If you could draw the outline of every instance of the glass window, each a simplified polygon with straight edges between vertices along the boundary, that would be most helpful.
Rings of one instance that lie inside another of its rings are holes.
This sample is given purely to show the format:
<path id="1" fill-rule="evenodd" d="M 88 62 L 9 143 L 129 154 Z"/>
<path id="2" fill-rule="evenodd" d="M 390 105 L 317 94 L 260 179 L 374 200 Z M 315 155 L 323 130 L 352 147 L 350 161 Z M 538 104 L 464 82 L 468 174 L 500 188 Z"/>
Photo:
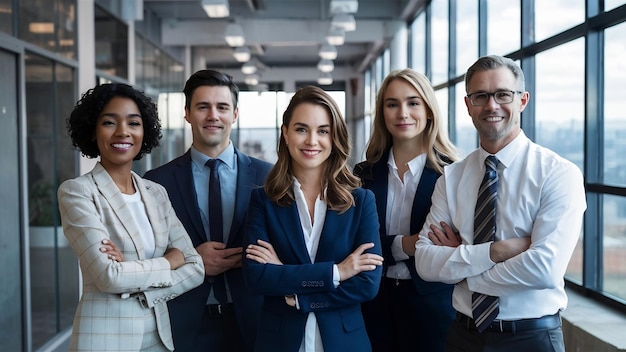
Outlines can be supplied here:
<path id="1" fill-rule="evenodd" d="M 432 78 L 431 80 L 434 85 L 440 84 L 448 80 L 448 52 L 449 34 L 448 27 L 449 23 L 448 8 L 448 0 L 435 0 L 431 2 L 432 10 L 432 22 L 431 26 L 432 40 L 432 51 L 431 55 L 432 61 Z"/>
<path id="2" fill-rule="evenodd" d="M 56 191 L 60 182 L 77 175 L 76 154 L 67 135 L 65 121 L 75 103 L 73 70 L 44 58 L 28 53 L 26 57 L 25 68 L 25 81 L 26 98 L 29 211 L 31 305 L 32 309 L 32 334 L 33 348 L 37 349 L 59 332 L 71 326 L 79 292 L 78 286 L 79 272 L 76 258 L 63 234 L 60 223 L 56 198 Z"/>
<path id="3" fill-rule="evenodd" d="M 626 35 L 626 22 L 618 25 L 605 30 L 604 79 L 604 156 L 603 183 L 622 187 L 626 185 L 626 158 L 622 157 L 626 154 L 626 140 L 623 136 L 626 132 L 626 121 L 623 116 L 626 109 L 626 87 L 624 83 L 626 79 L 626 71 L 623 66 L 626 59 L 626 47 L 623 40 Z"/>
<path id="4" fill-rule="evenodd" d="M 530 99 L 535 103 L 536 127 L 535 133 L 537 143 L 554 151 L 563 157 L 575 163 L 583 171 L 584 141 L 584 101 L 585 97 L 584 76 L 585 69 L 584 60 L 584 39 L 581 38 L 536 55 L 536 63 L 535 92 L 530 92 Z M 567 65 L 563 65 L 563 58 L 567 58 Z"/>
<path id="5" fill-rule="evenodd" d="M 441 89 L 435 91 L 436 97 L 441 110 L 444 116 L 443 121 L 442 128 L 447 129 L 448 127 L 448 121 L 446 112 L 448 111 L 448 87 Z"/>
<path id="6" fill-rule="evenodd" d="M 602 280 L 603 284 L 602 291 L 626 301 L 626 197 L 622 197 L 609 195 L 603 195 L 603 237 L 602 241 L 603 245 L 603 263 Z"/>
<path id="7" fill-rule="evenodd" d="M 464 75 L 466 71 L 478 57 L 478 5 L 477 0 L 456 1 L 457 11 L 457 21 L 456 25 L 457 41 L 456 47 L 457 59 L 456 61 L 457 67 L 456 75 Z"/>
<path id="8" fill-rule="evenodd" d="M 604 0 L 604 7 L 605 11 L 609 11 L 626 3 L 626 1 L 622 0 Z"/>
<path id="9" fill-rule="evenodd" d="M 13 34 L 13 2 L 12 0 L 0 0 L 0 31 L 9 35 Z"/>
<path id="10" fill-rule="evenodd" d="M 536 55 L 536 83 L 535 94 L 531 93 L 531 102 L 535 103 L 536 121 L 536 129 L 535 134 L 537 143 L 554 151 L 563 157 L 575 163 L 582 171 L 584 163 L 584 101 L 585 97 L 584 74 L 584 39 L 581 38 Z M 581 232 L 576 248 L 570 261 L 566 273 L 567 277 L 578 282 L 582 282 L 583 246 L 583 236 Z M 568 65 L 563 65 L 563 57 L 568 57 Z"/>
<path id="11" fill-rule="evenodd" d="M 477 148 L 478 144 L 477 132 L 473 124 L 471 116 L 469 116 L 467 108 L 464 98 L 466 94 L 465 85 L 464 81 L 455 85 L 456 93 L 455 109 L 456 125 L 456 140 L 454 143 L 458 150 L 461 156 L 465 156 Z"/>
<path id="12" fill-rule="evenodd" d="M 19 1 L 19 35 L 20 39 L 48 50 L 62 54 L 64 57 L 72 59 L 76 57 L 75 50 L 75 37 L 76 30 L 75 7 L 75 0 L 57 0 L 53 1 L 35 0 L 26 0 L 24 1 Z"/>
<path id="13" fill-rule="evenodd" d="M 410 66 L 415 70 L 426 75 L 427 75 L 425 66 L 426 54 L 425 21 L 425 14 L 423 11 L 414 21 L 411 25 L 410 29 L 411 33 L 411 43 L 410 48 L 411 52 L 410 56 L 411 60 Z"/>
<path id="14" fill-rule="evenodd" d="M 249 155 L 271 162 L 276 162 L 277 143 L 280 132 L 280 127 L 282 123 L 282 115 L 287 106 L 288 100 L 284 92 L 263 92 L 241 91 L 239 97 L 239 115 L 237 132 L 239 136 L 238 148 L 243 152 Z"/>
<path id="15" fill-rule="evenodd" d="M 540 1 L 534 1 L 535 7 L 535 41 L 538 42 L 562 31 L 584 22 L 585 18 L 585 0 L 542 0 Z M 558 17 L 554 15 L 558 13 Z"/>
<path id="16" fill-rule="evenodd" d="M 487 39 L 488 53 L 491 54 L 505 55 L 520 48 L 520 38 L 521 18 L 520 1 L 515 1 L 488 0 L 487 10 L 488 14 L 487 33 Z"/>
<path id="17" fill-rule="evenodd" d="M 97 5 L 95 8 L 95 39 L 96 61 L 96 68 L 105 72 L 110 75 L 116 76 L 127 79 L 128 77 L 128 27 L 122 22 L 118 20 Z"/>

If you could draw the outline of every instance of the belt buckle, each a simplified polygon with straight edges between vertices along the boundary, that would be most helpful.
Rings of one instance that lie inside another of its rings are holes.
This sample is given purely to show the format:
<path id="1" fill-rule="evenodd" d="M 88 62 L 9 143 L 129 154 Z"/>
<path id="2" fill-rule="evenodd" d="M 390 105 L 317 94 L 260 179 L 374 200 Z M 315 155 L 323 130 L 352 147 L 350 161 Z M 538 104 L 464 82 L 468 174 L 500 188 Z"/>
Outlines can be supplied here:
<path id="1" fill-rule="evenodd" d="M 503 325 L 503 321 L 501 320 L 497 321 L 499 322 L 499 330 L 500 332 L 504 332 Z"/>
<path id="2" fill-rule="evenodd" d="M 222 315 L 222 304 L 218 304 L 217 306 L 218 314 Z"/>

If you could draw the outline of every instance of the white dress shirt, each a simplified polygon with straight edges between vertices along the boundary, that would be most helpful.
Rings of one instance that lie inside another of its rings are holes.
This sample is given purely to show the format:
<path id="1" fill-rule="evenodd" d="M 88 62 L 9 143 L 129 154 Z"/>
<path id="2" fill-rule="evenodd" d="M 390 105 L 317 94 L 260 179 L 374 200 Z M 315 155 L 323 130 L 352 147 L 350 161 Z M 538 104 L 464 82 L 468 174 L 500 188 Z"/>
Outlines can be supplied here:
<path id="1" fill-rule="evenodd" d="M 484 160 L 490 154 L 481 148 L 473 152 L 463 160 L 446 167 L 442 176 L 438 179 L 432 198 L 432 206 L 416 245 L 416 270 L 425 280 L 456 284 L 453 295 L 453 305 L 457 311 L 471 317 L 471 293 L 477 292 L 499 297 L 500 307 L 497 319 L 510 320 L 541 317 L 565 309 L 567 302 L 563 278 L 572 253 L 581 233 L 582 221 L 586 203 L 582 173 L 575 165 L 551 151 L 531 142 L 522 131 L 515 139 L 495 155 L 499 160 L 498 172 L 499 176 L 495 241 L 519 237 L 531 237 L 530 249 L 504 262 L 492 263 L 489 254 L 491 242 L 473 245 L 474 210 L 477 198 L 477 192 L 485 171 Z M 429 225 L 445 221 L 461 234 L 462 244 L 455 248 L 435 245 L 428 239 Z"/>
<path id="2" fill-rule="evenodd" d="M 125 194 L 121 194 L 127 205 L 128 210 L 132 213 L 132 219 L 136 224 L 138 229 L 140 229 L 140 235 L 142 240 L 146 259 L 151 259 L 153 258 L 156 246 L 155 242 L 154 233 L 152 229 L 152 226 L 149 221 L 144 203 L 141 198 L 141 194 L 138 191 L 131 195 Z M 134 189 L 137 189 L 136 184 Z"/>
<path id="3" fill-rule="evenodd" d="M 314 214 L 314 221 L 311 220 L 307 203 L 299 181 L 294 178 L 293 190 L 306 246 L 311 262 L 315 262 L 315 260 L 327 210 L 327 203 L 318 196 L 315 202 L 313 214 Z M 305 333 L 298 352 L 324 352 L 321 337 L 315 314 L 312 312 L 308 314 L 305 326 Z M 339 285 L 339 275 L 337 265 L 333 265 L 333 277 L 335 286 Z"/>
<path id="4" fill-rule="evenodd" d="M 385 223 L 387 236 L 395 236 L 390 250 L 397 264 L 391 265 L 387 268 L 386 277 L 396 279 L 411 279 L 411 275 L 405 262 L 409 257 L 404 251 L 402 247 L 402 236 L 411 235 L 410 230 L 412 210 L 414 199 L 421 176 L 426 163 L 426 153 L 422 154 L 416 157 L 407 163 L 409 170 L 403 174 L 403 181 L 398 174 L 398 169 L 393 156 L 393 147 L 390 152 L 387 164 L 388 168 L 388 185 L 386 215 Z"/>

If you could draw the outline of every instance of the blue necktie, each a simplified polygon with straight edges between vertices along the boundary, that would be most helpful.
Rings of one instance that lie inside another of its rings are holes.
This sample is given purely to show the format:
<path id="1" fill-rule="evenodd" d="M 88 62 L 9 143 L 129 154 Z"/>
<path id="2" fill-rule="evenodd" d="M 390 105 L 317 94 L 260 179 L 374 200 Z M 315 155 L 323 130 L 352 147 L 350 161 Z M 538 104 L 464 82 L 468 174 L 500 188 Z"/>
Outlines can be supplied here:
<path id="1" fill-rule="evenodd" d="M 479 189 L 475 212 L 474 227 L 474 244 L 478 244 L 495 240 L 496 222 L 496 206 L 498 181 L 497 166 L 499 162 L 495 156 L 490 156 L 485 159 L 486 172 Z M 472 312 L 477 328 L 480 332 L 484 331 L 493 321 L 499 313 L 499 304 L 498 297 L 491 296 L 474 292 L 472 295 Z"/>
<path id="2" fill-rule="evenodd" d="M 220 159 L 211 159 L 207 161 L 206 165 L 211 169 L 209 183 L 209 219 L 210 241 L 223 242 L 223 222 L 222 213 L 221 190 L 219 175 L 218 171 L 220 163 Z M 228 300 L 227 299 L 226 287 L 223 273 L 215 277 L 213 285 L 215 298 L 222 304 L 226 304 Z"/>

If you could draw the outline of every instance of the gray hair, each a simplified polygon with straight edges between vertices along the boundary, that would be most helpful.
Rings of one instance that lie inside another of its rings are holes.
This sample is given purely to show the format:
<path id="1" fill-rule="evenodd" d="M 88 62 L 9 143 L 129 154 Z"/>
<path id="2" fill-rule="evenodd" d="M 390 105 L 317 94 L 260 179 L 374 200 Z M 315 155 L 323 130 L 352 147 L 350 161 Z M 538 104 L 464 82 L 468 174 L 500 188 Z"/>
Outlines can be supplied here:
<path id="1" fill-rule="evenodd" d="M 496 55 L 488 55 L 480 58 L 473 64 L 468 69 L 465 75 L 465 87 L 467 92 L 468 86 L 471 79 L 476 72 L 485 71 L 506 67 L 512 72 L 517 82 L 517 88 L 521 91 L 525 91 L 525 79 L 523 71 L 516 62 L 509 58 Z"/>

